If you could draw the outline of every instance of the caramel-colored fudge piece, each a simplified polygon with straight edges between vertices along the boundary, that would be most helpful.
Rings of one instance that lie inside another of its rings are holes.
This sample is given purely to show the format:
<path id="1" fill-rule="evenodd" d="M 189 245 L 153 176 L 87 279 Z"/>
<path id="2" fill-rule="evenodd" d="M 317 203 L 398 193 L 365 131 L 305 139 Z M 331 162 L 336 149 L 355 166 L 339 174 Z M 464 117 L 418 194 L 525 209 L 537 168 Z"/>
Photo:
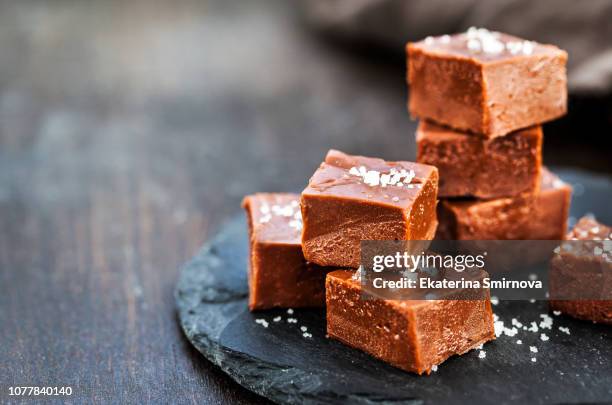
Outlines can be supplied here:
<path id="1" fill-rule="evenodd" d="M 438 168 L 440 177 L 438 195 L 442 197 L 473 197 L 485 199 L 516 196 L 525 193 L 535 193 L 539 189 L 542 160 L 542 148 L 543 136 L 541 126 L 536 126 L 514 132 L 505 136 L 492 139 L 456 131 L 422 120 L 418 127 L 416 136 L 417 144 L 417 162 L 432 165 Z"/>
<path id="2" fill-rule="evenodd" d="M 409 109 L 412 116 L 427 119 L 460 130 L 492 137 L 504 135 L 517 130 L 552 120 L 565 114 L 567 107 L 566 69 L 567 53 L 554 46 L 541 44 L 485 29 L 470 28 L 467 32 L 450 36 L 430 37 L 422 41 L 407 44 L 408 63 Z"/>
<path id="3" fill-rule="evenodd" d="M 301 205 L 303 221 L 302 247 L 306 260 L 319 265 L 357 268 L 360 261 L 360 241 L 365 240 L 431 240 L 435 234 L 438 173 L 436 167 L 408 162 L 388 162 L 381 159 L 348 155 L 332 149 L 310 180 L 308 185 L 301 195 Z"/>
<path id="4" fill-rule="evenodd" d="M 567 232 L 567 221 L 571 196 L 571 187 L 562 181 L 555 175 L 546 169 L 542 168 L 540 191 L 536 196 L 522 196 L 511 198 L 503 198 L 488 200 L 442 200 L 438 207 L 438 217 L 439 223 L 437 239 L 465 240 L 562 240 Z"/>
<path id="5" fill-rule="evenodd" d="M 568 236 L 567 249 L 562 245 L 561 249 L 556 253 L 551 262 L 550 273 L 550 308 L 576 318 L 606 324 L 612 325 L 612 227 L 601 224 L 591 217 L 582 217 Z"/>
<path id="6" fill-rule="evenodd" d="M 243 203 L 248 219 L 250 242 L 250 255 L 248 280 L 249 288 L 249 310 L 257 310 L 278 307 L 322 307 L 325 303 L 325 275 L 329 270 L 307 263 L 303 257 L 300 240 L 302 225 L 301 214 L 299 206 L 299 195 L 280 193 L 258 193 L 244 198 Z"/>
<path id="7" fill-rule="evenodd" d="M 401 369 L 419 374 L 430 373 L 433 367 L 441 363 L 451 356 L 464 353 L 479 346 L 487 341 L 495 339 L 493 319 L 489 296 L 482 300 L 397 300 L 363 299 L 361 295 L 361 282 L 352 278 L 352 272 L 340 270 L 329 273 L 326 280 L 327 320 L 327 335 L 348 345 L 366 352 Z"/>

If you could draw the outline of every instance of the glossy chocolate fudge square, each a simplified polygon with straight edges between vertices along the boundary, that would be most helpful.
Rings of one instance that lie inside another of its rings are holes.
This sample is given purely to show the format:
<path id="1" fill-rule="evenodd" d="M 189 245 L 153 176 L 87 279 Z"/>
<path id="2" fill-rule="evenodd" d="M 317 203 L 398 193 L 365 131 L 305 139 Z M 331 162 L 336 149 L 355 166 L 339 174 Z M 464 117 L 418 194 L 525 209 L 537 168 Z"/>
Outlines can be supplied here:
<path id="1" fill-rule="evenodd" d="M 431 240 L 435 234 L 438 173 L 436 167 L 409 162 L 388 162 L 381 159 L 349 155 L 330 149 L 324 161 L 316 171 L 301 196 L 301 205 L 303 220 L 302 247 L 306 260 L 319 265 L 358 268 L 360 260 L 360 241 L 365 240 Z"/>
<path id="2" fill-rule="evenodd" d="M 397 300 L 363 299 L 360 281 L 354 277 L 352 272 L 341 270 L 332 272 L 327 275 L 326 286 L 327 333 L 329 337 L 366 352 L 398 368 L 419 374 L 430 373 L 433 367 L 441 363 L 451 356 L 464 353 L 488 341 L 495 339 L 493 315 L 487 290 L 486 299 L 478 300 L 453 299 L 449 300 Z"/>
<path id="3" fill-rule="evenodd" d="M 438 214 L 439 226 L 436 238 L 440 239 L 463 240 L 562 240 L 567 232 L 567 224 L 572 188 L 543 166 L 540 181 L 540 192 L 533 196 L 510 197 L 487 200 L 464 199 L 454 200 L 450 199 L 441 201 L 438 206 Z"/>
<path id="4" fill-rule="evenodd" d="M 437 166 L 440 175 L 438 197 L 474 197 L 484 199 L 515 196 L 525 193 L 535 193 L 539 190 L 542 159 L 542 149 L 543 137 L 541 125 L 513 132 L 505 136 L 492 139 L 456 131 L 427 121 L 421 121 L 418 127 L 416 136 L 417 146 L 417 162 Z"/>
<path id="5" fill-rule="evenodd" d="M 248 218 L 250 246 L 250 256 L 248 280 L 249 288 L 249 310 L 256 310 L 277 307 L 323 307 L 325 302 L 325 275 L 329 270 L 307 263 L 302 255 L 301 242 L 302 219 L 299 204 L 299 195 L 280 193 L 258 193 L 244 198 L 243 203 Z"/>
<path id="6" fill-rule="evenodd" d="M 568 242 L 560 247 L 551 262 L 549 278 L 550 284 L 550 308 L 576 318 L 601 323 L 612 325 L 612 227 L 601 224 L 592 217 L 582 217 L 567 237 Z"/>
<path id="7" fill-rule="evenodd" d="M 517 130 L 552 120 L 565 114 L 567 107 L 566 69 L 567 53 L 553 45 L 545 45 L 504 34 L 483 29 L 470 28 L 467 32 L 450 36 L 430 37 L 422 41 L 407 44 L 408 63 L 409 109 L 412 116 L 427 119 L 460 130 L 492 137 L 504 135 Z"/>

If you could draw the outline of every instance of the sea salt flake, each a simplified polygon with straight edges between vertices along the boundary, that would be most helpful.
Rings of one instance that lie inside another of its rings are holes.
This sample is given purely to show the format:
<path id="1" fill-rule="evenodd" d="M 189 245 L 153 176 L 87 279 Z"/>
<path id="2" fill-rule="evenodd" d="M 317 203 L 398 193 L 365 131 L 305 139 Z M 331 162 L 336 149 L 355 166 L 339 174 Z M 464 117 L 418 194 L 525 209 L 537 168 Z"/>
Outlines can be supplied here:
<path id="1" fill-rule="evenodd" d="M 481 350 L 478 355 L 479 358 L 482 359 L 486 358 L 486 352 L 483 350 Z"/>
<path id="2" fill-rule="evenodd" d="M 433 365 L 431 368 L 432 373 L 433 372 L 437 372 L 438 371 L 438 367 L 437 365 Z"/>
<path id="3" fill-rule="evenodd" d="M 543 320 L 539 323 L 539 327 L 542 329 L 552 329 L 553 322 L 553 318 L 551 317 L 547 314 L 540 314 L 540 316 L 542 319 Z"/>
<path id="4" fill-rule="evenodd" d="M 504 322 L 502 321 L 495 321 L 494 324 L 494 329 L 496 337 L 500 337 L 504 332 Z"/>
<path id="5" fill-rule="evenodd" d="M 554 312 L 553 310 L 553 314 L 556 316 L 562 315 L 560 314 L 563 312 L 559 311 L 555 310 Z"/>
<path id="6" fill-rule="evenodd" d="M 559 329 L 562 332 L 568 334 L 566 335 L 570 335 L 570 329 L 567 327 L 560 326 Z"/>
<path id="7" fill-rule="evenodd" d="M 491 304 L 493 305 L 497 305 L 499 304 L 499 300 L 498 297 L 494 296 L 491 296 L 490 301 L 491 299 Z"/>
<path id="8" fill-rule="evenodd" d="M 293 318 L 287 318 L 287 323 L 297 323 L 297 319 Z"/>
<path id="9" fill-rule="evenodd" d="M 265 328 L 266 328 L 270 325 L 269 324 L 265 319 L 256 319 L 255 321 L 256 323 L 261 325 Z"/>
<path id="10" fill-rule="evenodd" d="M 522 345 L 522 339 L 521 341 L 520 339 L 516 341 L 517 346 L 518 345 Z"/>
<path id="11" fill-rule="evenodd" d="M 277 316 L 273 318 L 273 322 L 280 322 L 282 318 L 280 317 L 282 316 Z"/>
<path id="12" fill-rule="evenodd" d="M 476 52 L 480 52 L 481 50 L 481 44 L 479 40 L 475 39 L 469 39 L 467 42 L 467 48 L 472 51 Z"/>
<path id="13" fill-rule="evenodd" d="M 538 351 L 537 347 L 533 346 L 531 346 L 529 347 L 530 351 L 530 352 L 534 353 L 538 353 Z"/>
<path id="14" fill-rule="evenodd" d="M 540 336 L 540 339 L 543 341 L 548 341 L 549 339 L 549 338 L 546 334 L 542 333 Z"/>
<path id="15" fill-rule="evenodd" d="M 533 358 L 532 356 L 531 361 L 535 363 L 537 360 L 534 356 Z"/>
<path id="16" fill-rule="evenodd" d="M 364 183 L 370 186 L 378 186 L 380 183 L 380 172 L 372 170 L 369 170 L 363 177 L 363 179 Z"/>
<path id="17" fill-rule="evenodd" d="M 302 332 L 306 332 L 308 328 L 305 326 L 301 326 L 300 328 Z"/>

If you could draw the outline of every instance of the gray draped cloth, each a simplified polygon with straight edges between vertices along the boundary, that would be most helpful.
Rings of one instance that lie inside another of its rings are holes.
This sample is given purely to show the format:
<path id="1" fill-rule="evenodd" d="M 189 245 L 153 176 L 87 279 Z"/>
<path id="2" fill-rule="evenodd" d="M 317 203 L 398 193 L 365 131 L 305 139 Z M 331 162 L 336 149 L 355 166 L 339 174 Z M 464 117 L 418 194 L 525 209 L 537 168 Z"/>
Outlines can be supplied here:
<path id="1" fill-rule="evenodd" d="M 313 26 L 349 40 L 365 40 L 403 51 L 405 41 L 421 39 L 429 35 L 439 35 L 463 31 L 472 26 L 482 27 L 507 33 L 544 43 L 553 43 L 569 52 L 568 69 L 570 93 L 577 95 L 594 95 L 599 96 L 612 94 L 612 0 L 393 0 L 303 0 L 301 4 L 306 18 Z"/>

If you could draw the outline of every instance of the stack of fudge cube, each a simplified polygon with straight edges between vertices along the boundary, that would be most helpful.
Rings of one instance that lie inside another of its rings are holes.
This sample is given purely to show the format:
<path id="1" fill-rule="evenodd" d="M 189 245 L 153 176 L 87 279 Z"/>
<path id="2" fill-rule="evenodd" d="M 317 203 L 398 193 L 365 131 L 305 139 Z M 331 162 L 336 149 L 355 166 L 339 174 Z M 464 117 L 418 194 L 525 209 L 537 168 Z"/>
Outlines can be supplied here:
<path id="1" fill-rule="evenodd" d="M 327 336 L 403 369 L 417 374 L 429 373 L 450 356 L 462 354 L 496 338 L 489 295 L 477 300 L 406 300 L 364 299 L 359 268 L 361 240 L 501 239 L 565 239 L 571 188 L 542 165 L 542 124 L 566 114 L 566 53 L 557 48 L 482 29 L 471 29 L 465 33 L 428 39 L 407 45 L 411 114 L 421 119 L 417 133 L 417 163 L 404 161 L 391 162 L 376 158 L 350 155 L 331 149 L 300 195 L 285 193 L 258 193 L 245 197 L 243 204 L 247 214 L 250 244 L 249 274 L 249 309 L 253 311 L 277 308 L 326 307 Z M 577 317 L 604 322 L 612 318 L 610 301 L 563 301 L 552 305 Z M 580 221 L 579 237 L 585 237 L 583 227 L 611 239 L 610 229 Z"/>
<path id="2" fill-rule="evenodd" d="M 420 374 L 429 372 L 450 356 L 467 352 L 495 338 L 492 312 L 488 293 L 480 300 L 405 300 L 363 299 L 359 268 L 361 240 L 433 240 L 438 225 L 436 211 L 438 187 L 438 171 L 434 166 L 405 161 L 391 162 L 376 158 L 349 155 L 331 149 L 301 194 L 261 193 L 248 196 L 242 201 L 247 213 L 250 241 L 249 292 L 249 309 L 256 310 L 273 308 L 326 307 L 327 336 L 366 352 L 399 368 Z"/>
<path id="3" fill-rule="evenodd" d="M 440 173 L 438 216 L 440 222 L 437 238 L 461 240 L 514 239 L 540 239 L 559 240 L 566 234 L 571 188 L 542 165 L 543 124 L 566 114 L 567 97 L 566 78 L 566 52 L 552 45 L 546 45 L 481 28 L 470 28 L 467 32 L 450 36 L 429 37 L 422 41 L 407 44 L 409 97 L 409 110 L 412 116 L 420 119 L 416 136 L 418 162 L 436 166 Z"/>

